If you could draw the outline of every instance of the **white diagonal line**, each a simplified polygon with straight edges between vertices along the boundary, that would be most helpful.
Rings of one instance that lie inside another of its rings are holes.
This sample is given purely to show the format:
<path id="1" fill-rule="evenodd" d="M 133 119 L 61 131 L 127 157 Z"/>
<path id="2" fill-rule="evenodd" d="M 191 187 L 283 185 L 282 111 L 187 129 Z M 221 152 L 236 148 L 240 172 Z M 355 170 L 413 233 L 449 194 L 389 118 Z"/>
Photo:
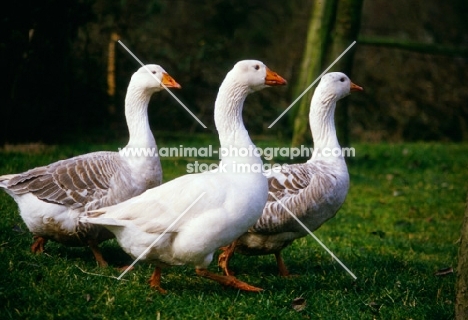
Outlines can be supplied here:
<path id="1" fill-rule="evenodd" d="M 356 281 L 357 277 L 334 255 L 332 251 L 327 248 L 307 227 L 277 198 L 273 193 L 269 192 L 269 193 L 277 202 L 281 204 L 284 209 L 305 229 L 328 253 L 351 275 Z"/>
<path id="2" fill-rule="evenodd" d="M 124 270 L 124 272 L 116 279 L 120 280 L 148 251 L 166 234 L 172 226 L 174 226 L 190 209 L 206 192 L 204 192 L 195 200 L 194 200 L 190 206 L 186 208 L 186 210 L 180 214 L 178 218 L 171 223 L 164 231 L 164 232 L 155 239 L 148 248 L 146 248 L 134 262 Z"/>
<path id="3" fill-rule="evenodd" d="M 188 107 L 186 107 L 184 103 L 183 103 L 169 90 L 167 88 L 164 84 L 161 83 L 164 89 L 166 89 L 173 98 L 196 120 L 206 129 L 206 125 L 193 114 Z M 123 41 L 118 40 L 118 42 L 134 59 L 138 62 L 151 74 L 152 74 L 150 70 L 143 64 L 141 60 L 128 49 L 122 42 Z M 159 81 L 154 75 L 152 76 Z"/>
<path id="4" fill-rule="evenodd" d="M 355 41 L 346 49 L 345 49 L 343 53 L 334 60 L 328 68 L 323 71 L 321 75 L 300 94 L 290 105 L 268 128 L 271 128 L 276 122 L 280 120 L 280 118 L 284 116 L 284 114 L 288 112 L 300 98 L 306 94 L 316 82 L 320 80 L 323 75 L 331 68 L 332 68 L 335 63 L 340 60 L 345 53 L 349 50 L 350 50 L 352 46 L 357 42 Z"/>

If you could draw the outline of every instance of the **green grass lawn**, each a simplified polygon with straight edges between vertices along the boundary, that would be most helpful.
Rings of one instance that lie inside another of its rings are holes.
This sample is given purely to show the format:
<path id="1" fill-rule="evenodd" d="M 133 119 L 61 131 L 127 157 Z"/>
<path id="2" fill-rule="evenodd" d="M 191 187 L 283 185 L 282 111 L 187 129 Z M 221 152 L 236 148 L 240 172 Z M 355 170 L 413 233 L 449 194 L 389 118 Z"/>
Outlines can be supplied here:
<path id="1" fill-rule="evenodd" d="M 153 270 L 151 265 L 140 263 L 120 281 L 114 279 L 121 273 L 113 268 L 98 269 L 89 248 L 68 248 L 49 242 L 43 255 L 33 255 L 29 250 L 33 238 L 19 216 L 15 201 L 0 191 L 0 268 L 3 274 L 0 278 L 0 319 L 7 319 L 206 319 L 453 319 L 456 273 L 439 276 L 435 274 L 438 270 L 457 266 L 457 253 L 468 179 L 468 144 L 419 143 L 414 144 L 355 144 L 356 157 L 348 159 L 351 187 L 346 202 L 336 216 L 314 233 L 358 276 L 356 282 L 310 237 L 300 239 L 284 251 L 284 259 L 291 272 L 298 276 L 287 278 L 278 278 L 274 256 L 252 257 L 234 255 L 231 266 L 240 279 L 265 289 L 261 294 L 247 293 L 224 288 L 213 282 L 196 276 L 192 267 L 175 267 L 164 271 L 162 284 L 169 294 L 163 295 L 150 289 L 146 281 Z M 118 145 L 94 145 L 81 144 L 19 150 L 1 151 L 0 156 L 0 174 L 19 172 L 78 154 L 99 150 L 116 150 Z M 159 147 L 219 145 L 214 136 L 194 136 L 189 139 L 162 135 L 158 140 Z M 173 157 L 162 159 L 165 182 L 185 173 L 187 163 L 197 160 Z M 120 266 L 132 261 L 112 240 L 103 244 L 103 254 L 112 266 Z M 259 146 L 286 146 L 287 143 L 264 138 L 253 139 Z M 300 297 L 306 300 L 305 308 L 298 312 L 292 308 L 293 299 Z M 212 271 L 220 272 L 214 261 L 210 267 Z M 213 163 L 214 159 L 197 159 L 201 162 Z M 289 160 L 279 158 L 277 162 L 282 163 Z"/>

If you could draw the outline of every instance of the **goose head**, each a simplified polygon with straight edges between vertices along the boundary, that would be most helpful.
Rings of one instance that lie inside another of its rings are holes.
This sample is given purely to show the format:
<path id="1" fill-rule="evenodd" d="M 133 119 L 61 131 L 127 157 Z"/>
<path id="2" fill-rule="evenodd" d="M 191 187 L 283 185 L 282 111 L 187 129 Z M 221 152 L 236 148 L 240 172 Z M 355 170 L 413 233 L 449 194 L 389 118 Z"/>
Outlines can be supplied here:
<path id="1" fill-rule="evenodd" d="M 340 147 L 337 139 L 334 120 L 334 115 L 337 101 L 347 96 L 353 91 L 362 91 L 363 88 L 353 83 L 344 73 L 338 72 L 332 72 L 324 75 L 316 89 L 312 98 L 309 119 L 315 149 L 332 148 L 338 148 Z M 330 157 L 331 160 L 337 157 Z M 315 158 L 315 151 L 313 156 Z"/>
<path id="2" fill-rule="evenodd" d="M 238 85 L 247 88 L 248 92 L 251 93 L 262 89 L 269 86 L 275 86 L 286 85 L 287 81 L 276 73 L 270 70 L 263 62 L 256 60 L 242 60 L 235 64 L 233 68 L 228 74 L 225 78 L 233 78 Z"/>
<path id="3" fill-rule="evenodd" d="M 177 83 L 161 66 L 154 64 L 148 64 L 140 68 L 133 74 L 130 82 L 131 86 L 134 86 L 139 88 L 143 88 L 151 94 L 160 91 L 164 89 L 164 86 L 168 88 L 181 88 L 180 84 Z"/>
<path id="4" fill-rule="evenodd" d="M 317 88 L 317 89 L 323 93 L 327 93 L 327 96 L 335 101 L 337 101 L 349 95 L 353 91 L 363 91 L 363 88 L 353 83 L 344 73 L 338 72 L 326 73 L 322 78 Z"/>

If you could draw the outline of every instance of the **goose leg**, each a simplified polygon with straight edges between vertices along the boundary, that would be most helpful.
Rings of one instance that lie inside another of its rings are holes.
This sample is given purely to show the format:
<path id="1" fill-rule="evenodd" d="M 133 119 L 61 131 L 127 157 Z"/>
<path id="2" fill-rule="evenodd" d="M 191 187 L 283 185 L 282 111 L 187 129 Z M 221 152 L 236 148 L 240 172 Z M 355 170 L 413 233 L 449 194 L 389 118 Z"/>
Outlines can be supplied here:
<path id="1" fill-rule="evenodd" d="M 282 260 L 281 252 L 279 251 L 274 254 L 275 256 L 279 272 L 280 275 L 284 277 L 288 276 L 290 275 L 288 270 L 285 264 L 283 258 Z"/>
<path id="2" fill-rule="evenodd" d="M 229 245 L 225 247 L 222 247 L 221 250 L 223 250 L 218 257 L 218 265 L 223 271 L 226 276 L 232 276 L 235 274 L 230 270 L 229 269 L 229 262 L 234 253 L 236 246 L 237 240 L 236 240 Z"/>
<path id="3" fill-rule="evenodd" d="M 150 287 L 157 290 L 158 291 L 162 294 L 166 294 L 168 292 L 162 288 L 161 288 L 160 284 L 161 280 L 161 268 L 159 267 L 155 267 L 155 269 L 152 275 L 149 280 Z"/>
<path id="4" fill-rule="evenodd" d="M 222 275 L 218 275 L 209 271 L 206 269 L 202 269 L 196 268 L 196 272 L 199 276 L 213 280 L 221 284 L 221 285 L 230 287 L 245 291 L 255 292 L 259 292 L 263 290 L 263 289 L 256 287 L 250 285 L 246 283 L 239 280 L 233 276 Z"/>
<path id="5" fill-rule="evenodd" d="M 98 244 L 96 240 L 88 240 L 88 244 L 94 255 L 94 256 L 100 267 L 107 267 L 108 264 L 107 263 L 104 259 L 102 255 L 101 251 Z"/>
<path id="6" fill-rule="evenodd" d="M 34 253 L 41 253 L 44 251 L 44 247 L 47 241 L 48 240 L 40 236 L 34 236 L 35 242 L 33 243 L 31 247 L 31 251 Z"/>

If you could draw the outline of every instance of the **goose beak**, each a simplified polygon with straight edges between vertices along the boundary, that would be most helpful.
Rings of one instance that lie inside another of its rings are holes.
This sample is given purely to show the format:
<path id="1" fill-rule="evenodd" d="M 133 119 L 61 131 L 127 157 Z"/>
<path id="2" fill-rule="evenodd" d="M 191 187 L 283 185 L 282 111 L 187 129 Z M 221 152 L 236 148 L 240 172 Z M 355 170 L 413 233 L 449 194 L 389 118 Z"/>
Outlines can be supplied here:
<path id="1" fill-rule="evenodd" d="M 363 91 L 364 89 L 360 86 L 357 85 L 352 82 L 350 84 L 350 90 L 351 92 L 356 91 Z"/>
<path id="2" fill-rule="evenodd" d="M 265 85 L 271 86 L 275 86 L 286 85 L 287 83 L 287 81 L 276 73 L 276 72 L 271 71 L 269 68 L 266 68 L 266 74 L 265 81 Z"/>
<path id="3" fill-rule="evenodd" d="M 181 87 L 181 85 L 176 82 L 169 74 L 165 73 L 163 73 L 162 81 L 161 82 L 168 88 L 173 88 L 180 89 Z"/>

